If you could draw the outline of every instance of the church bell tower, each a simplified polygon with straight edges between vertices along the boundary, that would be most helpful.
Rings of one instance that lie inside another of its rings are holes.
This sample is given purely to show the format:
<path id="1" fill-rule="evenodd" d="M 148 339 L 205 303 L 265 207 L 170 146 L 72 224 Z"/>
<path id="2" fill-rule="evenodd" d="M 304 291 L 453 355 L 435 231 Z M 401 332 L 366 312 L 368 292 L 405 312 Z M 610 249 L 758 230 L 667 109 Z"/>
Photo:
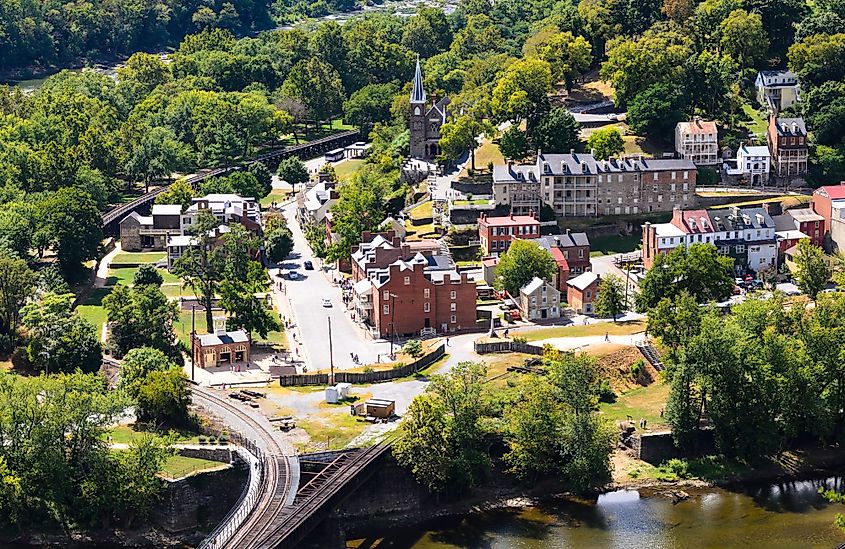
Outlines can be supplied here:
<path id="1" fill-rule="evenodd" d="M 410 156 L 413 158 L 418 158 L 422 159 L 427 157 L 426 150 L 426 95 L 424 89 L 419 57 L 417 57 L 416 67 L 410 99 Z"/>

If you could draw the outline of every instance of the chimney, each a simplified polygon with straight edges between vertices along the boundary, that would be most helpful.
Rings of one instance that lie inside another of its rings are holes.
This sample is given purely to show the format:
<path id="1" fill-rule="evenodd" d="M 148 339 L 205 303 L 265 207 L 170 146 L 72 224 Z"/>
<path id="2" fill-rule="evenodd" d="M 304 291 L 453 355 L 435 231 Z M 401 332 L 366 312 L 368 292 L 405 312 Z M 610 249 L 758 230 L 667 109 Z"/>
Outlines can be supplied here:
<path id="1" fill-rule="evenodd" d="M 590 152 L 591 156 L 595 157 L 595 148 L 591 148 Z"/>
<path id="2" fill-rule="evenodd" d="M 798 127 L 797 123 L 793 122 L 792 125 L 792 133 L 796 135 L 798 134 Z"/>
<path id="3" fill-rule="evenodd" d="M 514 220 L 514 216 L 512 212 L 512 210 L 509 216 L 511 220 Z"/>
<path id="4" fill-rule="evenodd" d="M 575 155 L 575 149 L 573 148 L 571 149 L 570 150 L 570 155 Z"/>
<path id="5" fill-rule="evenodd" d="M 679 206 L 674 206 L 672 213 L 672 224 L 679 228 L 683 227 L 682 211 Z"/>
<path id="6" fill-rule="evenodd" d="M 581 163 L 581 167 L 582 173 L 587 173 L 588 171 L 588 165 L 586 161 L 582 161 Z"/>
<path id="7" fill-rule="evenodd" d="M 560 247 L 560 240 L 558 236 L 555 236 L 554 239 L 555 247 Z"/>
<path id="8" fill-rule="evenodd" d="M 570 228 L 566 228 L 565 233 L 566 235 L 570 235 L 571 234 L 571 230 Z"/>

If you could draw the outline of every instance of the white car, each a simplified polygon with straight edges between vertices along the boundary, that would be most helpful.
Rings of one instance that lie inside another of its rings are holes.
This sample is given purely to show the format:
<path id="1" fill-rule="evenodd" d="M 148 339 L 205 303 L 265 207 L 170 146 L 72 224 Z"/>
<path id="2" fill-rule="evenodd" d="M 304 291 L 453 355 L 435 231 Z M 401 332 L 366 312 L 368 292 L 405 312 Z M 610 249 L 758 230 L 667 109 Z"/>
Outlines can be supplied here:
<path id="1" fill-rule="evenodd" d="M 289 279 L 294 280 L 298 279 L 299 278 L 299 274 L 295 271 L 290 271 L 288 274 Z"/>
<path id="2" fill-rule="evenodd" d="M 326 298 L 322 298 L 321 302 L 323 307 L 332 307 L 332 303 L 330 299 Z"/>

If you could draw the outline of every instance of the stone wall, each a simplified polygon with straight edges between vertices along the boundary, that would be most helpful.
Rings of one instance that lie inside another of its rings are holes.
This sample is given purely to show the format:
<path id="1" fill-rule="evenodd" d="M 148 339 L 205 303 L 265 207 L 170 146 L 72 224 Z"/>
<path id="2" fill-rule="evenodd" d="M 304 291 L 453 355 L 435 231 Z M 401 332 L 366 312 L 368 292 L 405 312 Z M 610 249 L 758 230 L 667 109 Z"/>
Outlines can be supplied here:
<path id="1" fill-rule="evenodd" d="M 703 429 L 698 431 L 693 452 L 684 452 L 675 445 L 670 431 L 664 431 L 640 434 L 639 458 L 654 465 L 658 465 L 669 459 L 676 458 L 696 457 L 715 453 L 715 445 L 712 429 Z"/>

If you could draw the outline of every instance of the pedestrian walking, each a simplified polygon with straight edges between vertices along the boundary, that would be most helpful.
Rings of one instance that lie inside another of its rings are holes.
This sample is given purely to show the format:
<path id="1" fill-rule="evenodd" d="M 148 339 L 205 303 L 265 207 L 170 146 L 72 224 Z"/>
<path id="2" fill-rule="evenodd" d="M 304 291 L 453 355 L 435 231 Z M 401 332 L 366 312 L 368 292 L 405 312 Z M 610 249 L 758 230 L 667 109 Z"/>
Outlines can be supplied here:
<path id="1" fill-rule="evenodd" d="M 605 337 L 605 341 L 609 341 L 609 332 L 606 332 Z"/>
<path id="2" fill-rule="evenodd" d="M 450 346 L 449 337 L 446 337 L 446 346 Z"/>

